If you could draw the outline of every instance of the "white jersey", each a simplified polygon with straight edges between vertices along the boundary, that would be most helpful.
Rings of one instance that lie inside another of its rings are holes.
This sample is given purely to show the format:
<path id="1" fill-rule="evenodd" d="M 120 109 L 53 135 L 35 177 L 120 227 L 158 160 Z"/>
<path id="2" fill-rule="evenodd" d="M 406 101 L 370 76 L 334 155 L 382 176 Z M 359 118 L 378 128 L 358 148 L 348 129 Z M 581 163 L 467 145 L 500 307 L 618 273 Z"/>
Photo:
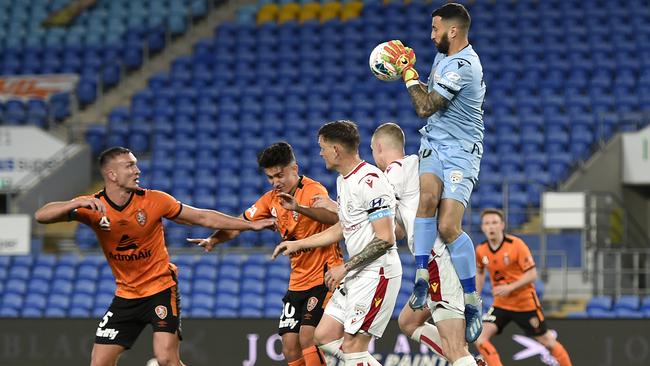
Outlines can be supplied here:
<path id="1" fill-rule="evenodd" d="M 395 196 L 397 200 L 396 217 L 397 223 L 403 227 L 406 233 L 408 246 L 413 254 L 414 232 L 414 226 L 419 200 L 419 159 L 417 155 L 409 155 L 401 159 L 395 160 L 388 165 L 385 173 L 387 178 L 394 188 Z"/>
<path id="2" fill-rule="evenodd" d="M 392 186 L 382 171 L 373 165 L 363 161 L 346 176 L 339 175 L 337 179 L 337 199 L 339 206 L 338 214 L 344 237 L 347 250 L 350 257 L 360 253 L 375 236 L 371 222 L 375 219 L 388 216 L 394 217 L 396 202 Z M 379 276 L 383 268 L 383 277 L 390 278 L 402 275 L 401 263 L 395 245 L 386 254 L 357 271 L 353 271 L 348 275 L 370 276 L 374 277 Z"/>

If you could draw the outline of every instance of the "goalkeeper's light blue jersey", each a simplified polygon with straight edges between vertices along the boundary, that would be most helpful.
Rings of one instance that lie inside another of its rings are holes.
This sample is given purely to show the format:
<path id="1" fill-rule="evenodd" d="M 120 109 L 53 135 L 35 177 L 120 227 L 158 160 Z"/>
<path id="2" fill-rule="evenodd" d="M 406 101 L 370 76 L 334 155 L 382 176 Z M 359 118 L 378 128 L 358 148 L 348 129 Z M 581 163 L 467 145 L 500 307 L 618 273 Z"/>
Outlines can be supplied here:
<path id="1" fill-rule="evenodd" d="M 452 56 L 438 53 L 434 61 L 428 81 L 428 91 L 430 92 L 434 90 L 450 101 L 449 106 L 428 117 L 427 125 L 419 131 L 434 142 L 441 145 L 445 145 L 462 143 L 465 148 L 474 150 L 476 145 L 480 145 L 479 157 L 482 153 L 482 144 L 484 127 L 482 106 L 485 96 L 486 88 L 483 78 L 483 69 L 477 54 L 469 44 L 468 46 Z"/>

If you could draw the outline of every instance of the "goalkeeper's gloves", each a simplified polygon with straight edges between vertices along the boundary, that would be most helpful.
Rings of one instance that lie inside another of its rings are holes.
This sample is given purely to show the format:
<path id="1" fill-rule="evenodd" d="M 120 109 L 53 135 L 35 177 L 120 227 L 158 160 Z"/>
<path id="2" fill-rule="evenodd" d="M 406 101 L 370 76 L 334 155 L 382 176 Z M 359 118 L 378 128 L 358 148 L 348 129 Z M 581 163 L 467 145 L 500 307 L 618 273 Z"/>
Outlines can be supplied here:
<path id="1" fill-rule="evenodd" d="M 389 61 L 394 65 L 396 69 L 401 75 L 408 88 L 419 83 L 419 75 L 417 71 L 414 67 L 416 60 L 415 52 L 410 47 L 405 47 L 400 40 L 388 41 L 388 45 L 384 48 L 389 56 Z"/>

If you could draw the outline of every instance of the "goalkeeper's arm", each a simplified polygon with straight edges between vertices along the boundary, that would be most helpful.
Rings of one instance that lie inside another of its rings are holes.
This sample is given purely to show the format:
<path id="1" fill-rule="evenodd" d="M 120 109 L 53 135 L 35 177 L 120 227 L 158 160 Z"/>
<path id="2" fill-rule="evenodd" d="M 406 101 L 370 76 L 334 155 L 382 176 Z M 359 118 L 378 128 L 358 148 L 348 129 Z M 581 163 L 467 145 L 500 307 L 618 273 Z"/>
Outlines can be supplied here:
<path id="1" fill-rule="evenodd" d="M 439 110 L 447 107 L 449 103 L 447 99 L 435 91 L 428 92 L 426 86 L 419 81 L 419 75 L 414 66 L 416 61 L 416 57 L 414 52 L 411 48 L 404 46 L 400 40 L 389 41 L 386 50 L 391 55 L 391 61 L 401 75 L 409 93 L 417 115 L 422 118 L 426 118 L 434 114 Z"/>

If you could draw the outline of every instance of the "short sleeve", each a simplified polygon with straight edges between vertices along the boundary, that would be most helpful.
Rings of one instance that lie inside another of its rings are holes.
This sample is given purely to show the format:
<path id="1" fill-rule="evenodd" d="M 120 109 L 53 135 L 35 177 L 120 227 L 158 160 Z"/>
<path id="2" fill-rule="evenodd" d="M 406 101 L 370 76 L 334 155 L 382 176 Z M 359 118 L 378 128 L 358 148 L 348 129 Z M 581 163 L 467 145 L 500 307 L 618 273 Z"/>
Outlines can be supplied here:
<path id="1" fill-rule="evenodd" d="M 150 195 L 150 199 L 154 200 L 156 209 L 159 213 L 161 217 L 164 217 L 171 220 L 175 219 L 181 213 L 182 209 L 182 203 L 175 198 L 169 194 L 165 192 L 156 190 L 149 190 L 146 194 Z"/>
<path id="2" fill-rule="evenodd" d="M 262 196 L 250 207 L 246 210 L 243 214 L 244 219 L 251 221 L 259 220 L 272 217 L 271 207 L 272 199 L 272 192 L 268 192 Z"/>
<path id="3" fill-rule="evenodd" d="M 534 259 L 528 246 L 520 239 L 516 241 L 517 245 L 518 255 L 518 264 L 522 271 L 527 271 L 536 266 L 535 265 Z"/>
<path id="4" fill-rule="evenodd" d="M 433 89 L 445 98 L 450 101 L 461 91 L 461 89 L 471 82 L 472 76 L 471 65 L 465 60 L 459 58 L 453 59 L 452 59 L 442 65 L 442 69 L 438 72 L 434 78 L 434 82 Z"/>
<path id="5" fill-rule="evenodd" d="M 68 215 L 69 220 L 74 220 L 83 223 L 87 225 L 92 226 L 93 220 L 99 220 L 99 216 L 97 212 L 89 209 L 83 208 L 79 208 L 69 212 Z M 95 196 L 80 196 L 73 199 L 73 200 L 82 199 L 91 199 Z"/>

